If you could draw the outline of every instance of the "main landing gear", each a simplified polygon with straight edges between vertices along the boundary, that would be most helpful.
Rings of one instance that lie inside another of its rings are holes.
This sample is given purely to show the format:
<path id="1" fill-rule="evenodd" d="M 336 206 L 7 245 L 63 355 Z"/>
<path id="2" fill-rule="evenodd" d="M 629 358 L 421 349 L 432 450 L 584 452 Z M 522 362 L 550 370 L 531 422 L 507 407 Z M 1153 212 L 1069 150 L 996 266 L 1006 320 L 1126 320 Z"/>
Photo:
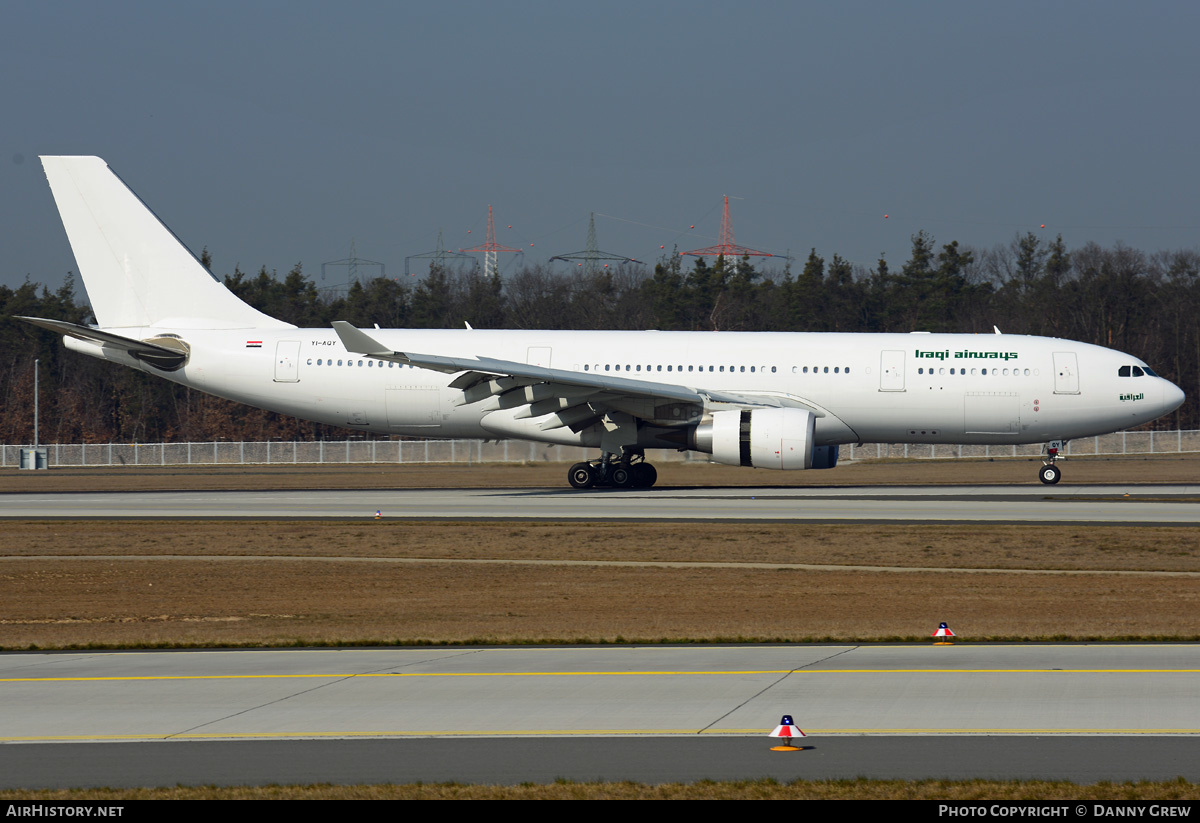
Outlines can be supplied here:
<path id="1" fill-rule="evenodd" d="M 1062 472 L 1055 464 L 1060 457 L 1059 454 L 1060 450 L 1063 446 L 1063 441 L 1051 441 L 1047 446 L 1046 451 L 1046 455 L 1043 459 L 1043 464 L 1039 471 L 1039 478 L 1043 484 L 1052 485 L 1058 483 L 1061 478 Z"/>
<path id="2" fill-rule="evenodd" d="M 577 463 L 570 468 L 568 477 L 571 486 L 577 489 L 587 489 L 596 486 L 612 486 L 618 488 L 647 488 L 653 486 L 657 479 L 657 470 L 645 460 L 643 452 L 627 452 L 619 457 L 609 454 L 603 455 L 600 459 Z"/>

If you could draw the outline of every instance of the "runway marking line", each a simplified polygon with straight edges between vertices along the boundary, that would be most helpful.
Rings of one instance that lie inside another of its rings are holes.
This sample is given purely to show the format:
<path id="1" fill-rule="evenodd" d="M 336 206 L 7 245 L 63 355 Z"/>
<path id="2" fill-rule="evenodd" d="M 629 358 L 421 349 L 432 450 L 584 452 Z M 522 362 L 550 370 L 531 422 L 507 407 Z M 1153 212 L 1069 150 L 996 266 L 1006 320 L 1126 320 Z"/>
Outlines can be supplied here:
<path id="1" fill-rule="evenodd" d="M 333 673 L 258 674 L 62 677 L 0 678 L 3 683 L 170 681 L 264 679 L 300 679 L 323 678 L 345 679 L 364 678 L 464 678 L 487 677 L 539 677 L 720 676 L 793 674 L 800 675 L 843 674 L 1152 674 L 1172 673 L 1183 674 L 1200 674 L 1200 669 L 1038 669 L 877 669 L 781 670 L 621 671 L 472 672 L 386 673 Z"/>
<path id="2" fill-rule="evenodd" d="M 0 737 L 0 743 L 156 740 L 287 739 L 382 737 L 389 738 L 437 737 L 536 737 L 579 736 L 765 736 L 761 728 L 708 730 L 696 729 L 552 729 L 530 730 L 396 730 L 319 732 L 165 733 L 134 735 L 69 735 Z M 1065 736 L 1088 735 L 1166 735 L 1179 736 L 1200 734 L 1200 728 L 1131 729 L 1121 728 L 1016 729 L 994 728 L 967 729 L 909 728 L 863 728 L 859 729 L 812 729 L 805 733 L 811 736 L 892 736 L 915 735 L 967 736 L 978 735 L 1048 735 Z"/>

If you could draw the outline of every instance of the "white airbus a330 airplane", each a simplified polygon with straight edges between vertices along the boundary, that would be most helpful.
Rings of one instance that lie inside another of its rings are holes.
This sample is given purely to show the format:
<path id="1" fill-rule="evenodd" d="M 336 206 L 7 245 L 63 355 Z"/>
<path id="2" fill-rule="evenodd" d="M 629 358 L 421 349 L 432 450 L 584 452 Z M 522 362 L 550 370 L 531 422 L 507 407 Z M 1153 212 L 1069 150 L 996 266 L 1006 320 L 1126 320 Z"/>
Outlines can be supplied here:
<path id="1" fill-rule="evenodd" d="M 870 442 L 973 444 L 1048 443 L 1040 478 L 1045 484 L 1059 481 L 1058 448 L 1067 440 L 1137 426 L 1177 409 L 1185 396 L 1133 355 L 1068 340 L 1009 335 L 538 331 L 359 329 L 340 321 L 330 329 L 300 329 L 260 313 L 234 296 L 98 157 L 42 157 L 42 162 L 98 323 L 96 328 L 37 318 L 21 318 L 63 335 L 67 348 L 125 365 L 222 397 L 298 417 L 371 433 L 429 437 L 514 438 L 598 448 L 601 457 L 570 467 L 572 486 L 652 486 L 657 472 L 644 459 L 645 448 L 693 449 L 720 463 L 784 471 L 834 467 L 840 444 Z"/>

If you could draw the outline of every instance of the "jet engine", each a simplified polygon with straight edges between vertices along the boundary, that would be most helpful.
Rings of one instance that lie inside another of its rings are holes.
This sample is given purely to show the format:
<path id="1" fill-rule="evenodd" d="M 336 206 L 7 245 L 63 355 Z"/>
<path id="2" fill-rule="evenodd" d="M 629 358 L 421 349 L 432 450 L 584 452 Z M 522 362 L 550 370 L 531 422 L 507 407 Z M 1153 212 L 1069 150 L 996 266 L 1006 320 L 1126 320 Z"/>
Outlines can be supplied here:
<path id="1" fill-rule="evenodd" d="M 719 411 L 713 414 L 710 422 L 701 423 L 694 431 L 692 449 L 712 454 L 714 461 L 719 463 L 777 470 L 793 470 L 835 467 L 838 454 L 838 446 L 814 446 L 815 415 L 808 410 L 791 408 Z"/>

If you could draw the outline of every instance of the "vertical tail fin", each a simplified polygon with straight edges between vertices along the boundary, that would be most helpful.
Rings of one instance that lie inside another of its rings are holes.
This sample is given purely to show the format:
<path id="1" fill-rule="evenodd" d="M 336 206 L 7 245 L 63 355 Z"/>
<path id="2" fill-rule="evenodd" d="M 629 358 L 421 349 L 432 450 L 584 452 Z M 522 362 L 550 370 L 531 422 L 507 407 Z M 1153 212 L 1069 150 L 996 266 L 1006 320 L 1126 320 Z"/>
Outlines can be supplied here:
<path id="1" fill-rule="evenodd" d="M 110 328 L 154 326 L 205 329 L 260 328 L 291 328 L 288 324 L 268 316 L 245 304 L 213 277 L 173 233 L 99 157 L 42 156 L 42 163 L 99 326 Z"/>

